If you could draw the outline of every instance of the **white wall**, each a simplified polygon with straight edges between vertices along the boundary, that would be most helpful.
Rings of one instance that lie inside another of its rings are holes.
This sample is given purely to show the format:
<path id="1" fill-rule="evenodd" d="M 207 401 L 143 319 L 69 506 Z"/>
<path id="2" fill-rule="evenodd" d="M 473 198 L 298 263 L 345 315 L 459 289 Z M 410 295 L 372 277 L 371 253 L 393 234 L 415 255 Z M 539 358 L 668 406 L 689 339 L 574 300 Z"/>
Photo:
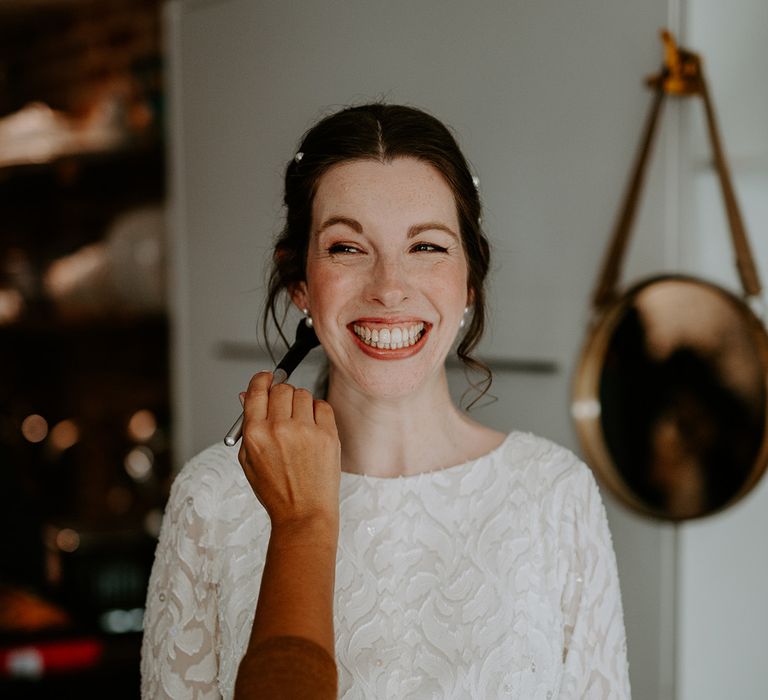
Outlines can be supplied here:
<path id="1" fill-rule="evenodd" d="M 764 479 L 745 500 L 721 514 L 682 527 L 679 540 L 678 647 L 678 687 L 680 700 L 768 699 L 768 543 L 768 479 Z M 686 42 L 691 48 L 702 53 L 737 194 L 763 282 L 768 280 L 768 85 L 768 4 L 763 0 L 738 0 L 727 4 L 714 0 L 690 0 L 687 7 Z M 719 185 L 712 163 L 701 104 L 693 103 L 685 107 L 686 138 L 683 142 L 683 180 L 686 185 L 682 232 L 681 265 L 740 293 Z"/>
<path id="2" fill-rule="evenodd" d="M 321 114 L 340 105 L 380 97 L 426 107 L 454 127 L 481 180 L 486 226 L 495 246 L 494 323 L 485 352 L 502 358 L 531 357 L 556 361 L 564 383 L 584 328 L 586 298 L 613 216 L 648 100 L 639 78 L 658 63 L 658 47 L 649 39 L 666 20 L 666 1 L 619 3 L 591 0 L 564 3 L 557 0 L 500 0 L 478 4 L 459 2 L 255 2 L 248 0 L 194 1 L 171 3 L 173 125 L 176 209 L 183 263 L 178 285 L 188 284 L 178 300 L 180 344 L 188 353 L 185 384 L 200 397 L 187 421 L 183 458 L 219 437 L 243 380 L 253 370 L 214 358 L 220 340 L 253 341 L 261 297 L 264 258 L 280 222 L 281 173 L 301 134 Z M 662 184 L 656 184 L 632 264 L 654 268 L 665 215 Z M 554 437 L 568 442 L 571 434 L 565 403 L 542 422 Z"/>
<path id="3" fill-rule="evenodd" d="M 267 359 L 232 359 L 221 347 L 254 343 L 269 242 L 280 226 L 281 172 L 301 133 L 328 109 L 379 97 L 424 107 L 453 126 L 479 177 L 486 209 L 484 221 L 496 251 L 491 301 L 494 323 L 482 351 L 494 360 L 547 360 L 557 368 L 553 373 L 499 372 L 493 389 L 499 401 L 478 411 L 478 417 L 497 427 L 529 429 L 575 447 L 568 411 L 569 382 L 587 318 L 587 299 L 612 225 L 650 97 L 641 80 L 660 65 L 659 27 L 679 28 L 677 0 L 495 0 L 478 3 L 439 0 L 335 1 L 176 0 L 167 6 L 170 70 L 174 255 L 174 313 L 177 458 L 181 461 L 222 436 L 239 410 L 236 395 L 254 370 L 268 365 Z M 751 606 L 766 572 L 745 587 L 737 567 L 700 588 L 710 545 L 723 533 L 743 542 L 753 521 L 766 525 L 757 505 L 728 531 L 729 515 L 684 529 L 681 546 L 673 529 L 633 516 L 607 499 L 623 587 L 634 698 L 638 700 L 757 696 L 701 693 L 713 686 L 709 676 L 728 666 L 747 674 L 740 688 L 755 687 L 753 655 L 767 646 L 756 627 L 739 642 L 743 661 L 714 659 L 724 649 L 707 641 L 727 622 L 701 610 L 724 606 L 722 586 L 748 594 Z M 686 188 L 691 174 L 682 168 L 687 152 L 679 131 L 687 116 L 684 105 L 666 113 L 628 263 L 627 280 L 657 270 L 699 265 L 700 245 L 679 234 L 679 194 L 703 207 L 709 199 Z M 687 26 L 693 39 L 721 22 L 718 2 L 693 2 Z M 736 187 L 758 191 L 766 182 L 743 173 L 759 170 L 747 157 Z M 723 87 L 713 64 L 710 72 L 718 105 Z M 765 203 L 745 213 L 765 222 Z M 768 121 L 764 110 L 750 125 L 758 132 Z M 311 367 L 302 367 L 298 380 L 311 384 Z M 754 7 L 765 0 L 742 0 L 729 6 Z M 749 26 L 745 46 L 754 44 L 756 28 Z M 751 155 L 754 141 L 747 141 L 744 155 Z M 676 566 L 684 569 L 676 589 Z M 682 631 L 674 646 L 675 623 Z"/>

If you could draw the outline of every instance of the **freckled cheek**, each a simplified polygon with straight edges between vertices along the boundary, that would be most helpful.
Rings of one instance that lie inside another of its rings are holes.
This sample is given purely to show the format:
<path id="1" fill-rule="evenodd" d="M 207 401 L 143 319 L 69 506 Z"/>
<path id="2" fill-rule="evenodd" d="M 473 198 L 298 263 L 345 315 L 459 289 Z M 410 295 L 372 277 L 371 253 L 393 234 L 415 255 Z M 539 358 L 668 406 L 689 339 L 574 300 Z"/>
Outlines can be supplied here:
<path id="1" fill-rule="evenodd" d="M 467 298 L 468 280 L 468 273 L 465 266 L 435 266 L 430 276 L 423 277 L 428 283 L 429 288 L 433 290 L 440 290 L 440 295 L 444 302 L 450 299 L 456 300 L 463 307 Z"/>
<path id="2" fill-rule="evenodd" d="M 349 270 L 339 270 L 317 269 L 313 270 L 309 268 L 307 272 L 309 298 L 314 312 L 320 317 L 333 317 L 348 303 L 359 298 L 361 281 L 363 276 L 353 273 Z"/>

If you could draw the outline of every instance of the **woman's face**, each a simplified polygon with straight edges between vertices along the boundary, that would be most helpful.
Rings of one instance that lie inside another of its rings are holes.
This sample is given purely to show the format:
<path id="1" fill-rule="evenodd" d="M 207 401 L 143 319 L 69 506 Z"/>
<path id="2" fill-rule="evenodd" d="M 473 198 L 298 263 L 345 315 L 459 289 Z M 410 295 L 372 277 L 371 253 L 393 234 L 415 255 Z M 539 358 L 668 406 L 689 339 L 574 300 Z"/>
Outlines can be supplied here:
<path id="1" fill-rule="evenodd" d="M 460 236 L 455 198 L 448 184 L 433 166 L 412 158 L 398 158 L 385 164 L 372 160 L 350 161 L 334 166 L 320 178 L 313 204 L 305 283 L 298 285 L 292 295 L 297 306 L 310 309 L 318 336 L 332 364 L 333 381 L 351 382 L 367 396 L 386 398 L 402 397 L 441 375 L 446 357 L 456 337 L 465 307 L 469 304 L 467 263 Z"/>

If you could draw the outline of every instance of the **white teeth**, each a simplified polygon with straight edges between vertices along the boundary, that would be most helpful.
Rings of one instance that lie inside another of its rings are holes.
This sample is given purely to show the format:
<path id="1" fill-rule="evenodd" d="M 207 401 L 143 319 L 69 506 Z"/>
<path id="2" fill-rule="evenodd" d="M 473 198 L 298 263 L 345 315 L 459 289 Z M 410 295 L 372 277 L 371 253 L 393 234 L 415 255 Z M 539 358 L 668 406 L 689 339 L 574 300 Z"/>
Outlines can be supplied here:
<path id="1" fill-rule="evenodd" d="M 363 342 L 372 347 L 382 349 L 399 349 L 413 345 L 419 340 L 425 325 L 421 322 L 410 326 L 376 329 L 371 329 L 362 325 L 354 324 L 353 329 L 355 333 Z"/>

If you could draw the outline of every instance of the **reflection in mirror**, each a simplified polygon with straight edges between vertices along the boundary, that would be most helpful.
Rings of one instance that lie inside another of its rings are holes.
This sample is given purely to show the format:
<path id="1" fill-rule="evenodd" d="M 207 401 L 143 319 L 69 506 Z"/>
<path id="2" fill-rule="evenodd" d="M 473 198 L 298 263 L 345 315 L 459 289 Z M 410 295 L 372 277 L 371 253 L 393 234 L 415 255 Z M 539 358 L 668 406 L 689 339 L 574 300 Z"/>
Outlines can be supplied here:
<path id="1" fill-rule="evenodd" d="M 586 453 L 603 482 L 631 506 L 647 513 L 675 520 L 696 517 L 719 510 L 744 495 L 755 484 L 766 467 L 766 362 L 768 346 L 761 324 L 740 300 L 715 286 L 689 278 L 665 276 L 632 289 L 603 319 L 588 343 L 577 380 L 575 414 Z M 596 408 L 590 419 L 582 409 L 591 401 Z"/>

